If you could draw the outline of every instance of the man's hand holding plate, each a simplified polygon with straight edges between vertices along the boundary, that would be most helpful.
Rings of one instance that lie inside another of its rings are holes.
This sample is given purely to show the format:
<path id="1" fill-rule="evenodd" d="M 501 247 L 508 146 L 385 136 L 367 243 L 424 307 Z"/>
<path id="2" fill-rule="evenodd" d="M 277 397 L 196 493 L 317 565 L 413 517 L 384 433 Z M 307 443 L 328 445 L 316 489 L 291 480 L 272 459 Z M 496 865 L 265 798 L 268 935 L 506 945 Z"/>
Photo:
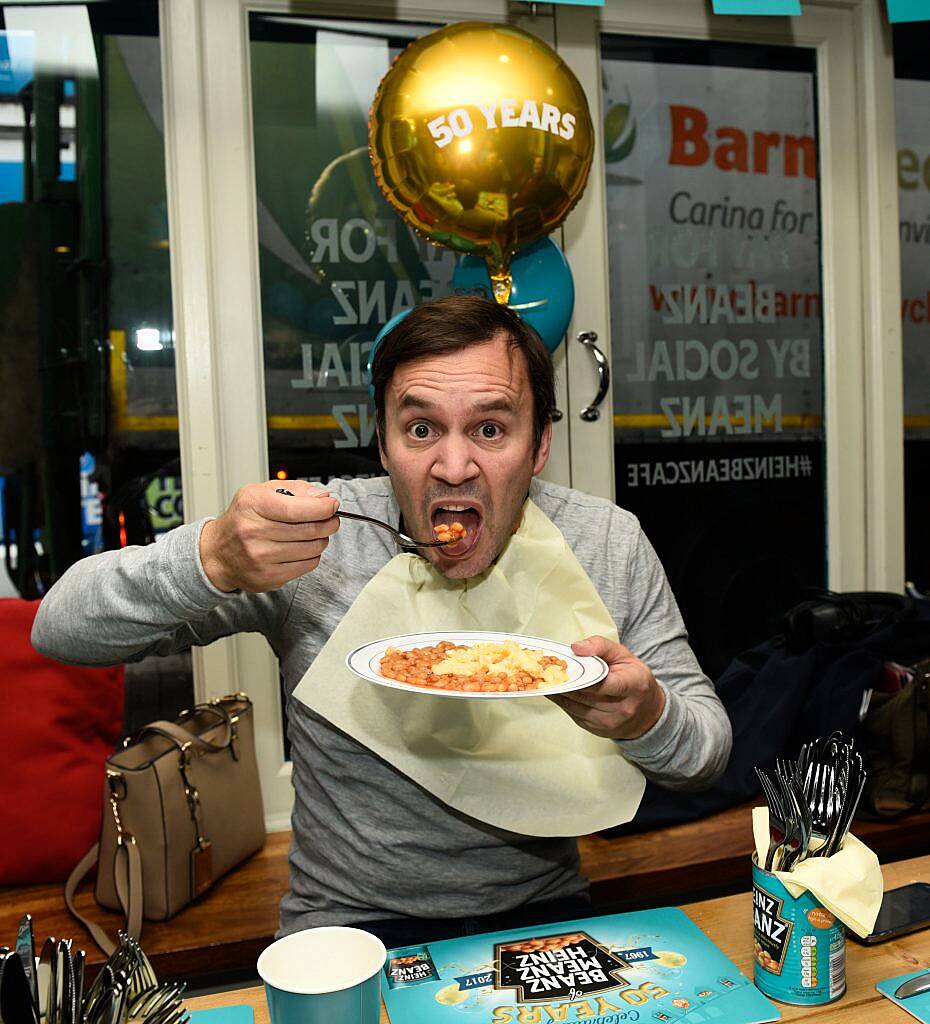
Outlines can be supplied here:
<path id="1" fill-rule="evenodd" d="M 594 636 L 573 644 L 572 649 L 577 656 L 598 656 L 608 664 L 608 674 L 602 681 L 589 687 L 550 697 L 582 728 L 597 736 L 613 739 L 635 739 L 646 733 L 658 720 L 664 709 L 665 695 L 648 666 L 624 646 L 599 636 Z"/>

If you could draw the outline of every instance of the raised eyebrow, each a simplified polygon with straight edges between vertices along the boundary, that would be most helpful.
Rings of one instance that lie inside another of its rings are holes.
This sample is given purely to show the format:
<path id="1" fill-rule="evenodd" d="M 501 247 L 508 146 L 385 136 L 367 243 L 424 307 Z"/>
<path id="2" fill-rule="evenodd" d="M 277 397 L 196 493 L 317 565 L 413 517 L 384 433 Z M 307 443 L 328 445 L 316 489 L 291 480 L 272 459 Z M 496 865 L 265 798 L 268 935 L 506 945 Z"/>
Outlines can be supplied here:
<path id="1" fill-rule="evenodd" d="M 483 413 L 499 411 L 511 413 L 515 412 L 515 406 L 513 402 L 506 398 L 491 399 L 485 402 L 479 402 L 473 408 L 476 413 Z"/>
<path id="2" fill-rule="evenodd" d="M 407 393 L 399 400 L 399 409 L 408 409 L 413 408 L 428 411 L 433 411 L 440 407 L 437 404 L 424 397 L 421 397 L 415 394 Z"/>
<path id="3" fill-rule="evenodd" d="M 516 408 L 514 403 L 508 398 L 503 397 L 476 403 L 471 411 L 478 414 L 499 411 L 503 412 L 514 413 Z M 399 406 L 400 410 L 415 409 L 429 412 L 441 409 L 441 405 L 423 397 L 408 393 L 400 399 Z"/>

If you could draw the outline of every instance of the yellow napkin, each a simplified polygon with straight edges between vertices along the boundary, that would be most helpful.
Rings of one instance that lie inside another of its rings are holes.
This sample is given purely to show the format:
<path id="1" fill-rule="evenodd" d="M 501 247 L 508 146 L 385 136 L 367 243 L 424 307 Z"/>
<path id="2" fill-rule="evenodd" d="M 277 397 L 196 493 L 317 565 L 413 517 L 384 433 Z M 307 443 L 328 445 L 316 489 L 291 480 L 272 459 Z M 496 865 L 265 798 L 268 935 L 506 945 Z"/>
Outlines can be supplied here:
<path id="1" fill-rule="evenodd" d="M 642 773 L 623 757 L 617 744 L 582 730 L 560 708 L 544 697 L 489 700 L 472 700 L 393 690 L 358 678 L 344 666 L 350 651 L 375 639 L 422 631 L 475 629 L 517 633 L 570 643 L 592 634 L 618 640 L 616 625 L 560 531 L 532 502 L 527 501 L 520 526 L 494 565 L 479 576 L 463 580 L 448 580 L 426 560 L 413 554 L 396 555 L 364 588 L 295 690 L 295 697 L 343 731 L 349 734 L 447 805 L 488 824 L 520 834 L 539 836 L 578 836 L 630 821 L 639 805 L 645 783 Z"/>
<path id="2" fill-rule="evenodd" d="M 790 872 L 773 872 L 795 899 L 807 890 L 823 905 L 860 937 L 864 937 L 871 932 L 879 911 L 883 894 L 883 877 L 876 854 L 850 833 L 846 837 L 840 850 L 830 857 L 811 857 L 802 861 Z M 752 814 L 753 833 L 759 864 L 764 865 L 769 843 L 768 807 L 754 807 Z"/>

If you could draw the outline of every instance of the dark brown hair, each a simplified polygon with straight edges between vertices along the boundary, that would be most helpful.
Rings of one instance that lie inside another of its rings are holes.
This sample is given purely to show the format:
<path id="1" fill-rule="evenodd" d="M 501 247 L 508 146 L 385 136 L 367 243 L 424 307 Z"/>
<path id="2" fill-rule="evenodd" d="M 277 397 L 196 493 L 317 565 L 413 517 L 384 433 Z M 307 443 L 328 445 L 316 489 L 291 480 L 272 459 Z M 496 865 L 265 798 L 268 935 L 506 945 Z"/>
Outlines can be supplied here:
<path id="1" fill-rule="evenodd" d="M 480 343 L 504 337 L 512 349 L 522 353 L 533 395 L 534 419 L 534 452 L 538 451 L 546 424 L 551 421 L 555 405 L 554 373 L 550 355 L 538 334 L 514 311 L 489 299 L 474 295 L 453 295 L 417 306 L 381 341 L 376 350 L 372 366 L 372 379 L 379 437 L 383 446 L 385 429 L 385 393 L 395 369 L 401 365 L 427 356 L 443 355 L 459 351 L 474 343 Z"/>

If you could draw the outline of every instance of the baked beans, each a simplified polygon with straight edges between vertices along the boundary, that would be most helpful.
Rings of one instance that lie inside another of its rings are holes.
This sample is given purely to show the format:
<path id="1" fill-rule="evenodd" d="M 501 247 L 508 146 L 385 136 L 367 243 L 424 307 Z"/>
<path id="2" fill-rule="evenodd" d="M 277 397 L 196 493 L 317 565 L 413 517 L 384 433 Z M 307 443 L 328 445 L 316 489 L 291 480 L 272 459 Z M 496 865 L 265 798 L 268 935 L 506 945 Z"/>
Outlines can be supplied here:
<path id="1" fill-rule="evenodd" d="M 437 540 L 446 543 L 456 543 L 466 536 L 467 530 L 460 522 L 456 521 L 449 524 L 440 523 L 433 528 Z"/>
<path id="2" fill-rule="evenodd" d="M 518 692 L 538 689 L 546 683 L 541 670 L 555 665 L 564 671 L 568 666 L 563 660 L 553 656 L 541 655 L 537 659 L 540 669 L 540 674 L 525 669 L 512 672 L 494 671 L 493 667 L 485 666 L 473 673 L 433 672 L 434 667 L 445 659 L 450 651 L 467 651 L 468 647 L 445 641 L 433 646 L 404 651 L 389 647 L 383 656 L 379 667 L 381 674 L 387 678 L 412 685 L 434 689 L 473 692 Z"/>

